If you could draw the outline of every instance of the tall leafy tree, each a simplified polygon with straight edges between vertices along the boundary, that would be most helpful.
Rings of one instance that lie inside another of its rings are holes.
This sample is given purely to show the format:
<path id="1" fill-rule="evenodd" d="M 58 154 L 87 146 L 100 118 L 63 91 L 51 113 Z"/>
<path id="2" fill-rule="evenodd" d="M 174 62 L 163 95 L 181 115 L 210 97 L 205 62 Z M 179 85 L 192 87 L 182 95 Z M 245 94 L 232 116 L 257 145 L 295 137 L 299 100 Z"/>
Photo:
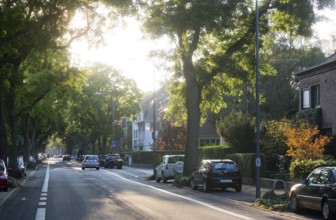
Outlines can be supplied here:
<path id="1" fill-rule="evenodd" d="M 18 115 L 17 116 L 16 95 L 17 89 L 21 86 L 23 78 L 19 70 L 20 66 L 33 50 L 39 51 L 43 51 L 49 48 L 63 49 L 69 46 L 73 40 L 88 34 L 93 39 L 97 40 L 101 39 L 100 29 L 106 21 L 106 16 L 100 16 L 97 9 L 102 1 L 84 1 L 80 0 L 52 1 L 36 0 L 38 1 L 24 1 L 14 0 L 12 1 L 1 1 L 0 6 L 0 75 L 0 117 L 1 157 L 7 157 L 7 149 L 9 149 L 10 163 L 10 167 L 16 168 L 16 150 Z M 74 15 L 80 11 L 84 16 L 85 25 L 77 28 L 69 25 Z M 117 7 L 124 12 L 129 12 L 130 1 L 123 1 L 116 0 L 104 2 Z M 118 10 L 112 10 L 113 15 L 117 15 Z M 7 122 L 4 118 L 7 113 L 7 117 Z M 9 144 L 14 147 L 8 148 Z M 3 104 L 7 101 L 7 105 Z M 8 109 L 8 113 L 4 112 Z"/>
<path id="2" fill-rule="evenodd" d="M 177 75 L 184 80 L 183 94 L 185 94 L 185 103 L 187 118 L 186 156 L 184 170 L 185 175 L 190 175 L 197 163 L 198 157 L 197 153 L 199 130 L 202 111 L 206 116 L 206 109 L 217 111 L 225 106 L 225 102 L 219 97 L 224 93 L 229 93 L 231 88 L 230 77 L 243 80 L 249 79 L 253 76 L 254 64 L 254 51 L 255 13 L 253 1 L 243 1 L 231 0 L 227 1 L 215 0 L 148 0 L 145 9 L 144 25 L 147 31 L 152 37 L 169 36 L 178 45 L 175 54 L 177 69 Z M 282 31 L 294 35 L 311 35 L 311 24 L 315 21 L 314 8 L 315 3 L 320 8 L 336 4 L 332 0 L 309 1 L 296 1 L 269 0 L 261 2 L 259 9 L 261 35 L 270 31 Z"/>
<path id="3" fill-rule="evenodd" d="M 81 91 L 80 93 L 74 94 L 69 104 L 69 128 L 73 128 L 76 127 L 78 132 L 85 131 L 89 136 L 89 138 L 94 145 L 97 142 L 98 149 L 96 153 L 106 153 L 110 152 L 111 146 L 113 128 L 114 126 L 114 139 L 116 140 L 120 139 L 121 134 L 121 130 L 118 123 L 122 118 L 135 116 L 140 110 L 139 104 L 142 98 L 142 93 L 136 85 L 134 81 L 126 78 L 118 71 L 109 66 L 97 64 L 86 69 L 87 75 Z"/>

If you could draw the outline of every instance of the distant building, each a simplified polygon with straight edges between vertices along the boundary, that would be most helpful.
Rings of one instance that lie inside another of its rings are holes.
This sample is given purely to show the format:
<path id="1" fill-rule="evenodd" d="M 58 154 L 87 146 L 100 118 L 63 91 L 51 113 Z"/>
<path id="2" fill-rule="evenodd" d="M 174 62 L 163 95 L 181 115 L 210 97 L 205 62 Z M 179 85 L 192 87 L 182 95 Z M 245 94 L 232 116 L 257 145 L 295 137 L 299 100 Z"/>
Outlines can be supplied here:
<path id="1" fill-rule="evenodd" d="M 132 148 L 134 151 L 141 150 L 152 150 L 154 125 L 154 107 L 155 109 L 155 137 L 157 140 L 159 131 L 162 129 L 163 117 L 169 99 L 169 95 L 167 91 L 165 85 L 155 92 L 155 108 L 153 105 L 153 93 L 147 96 L 141 104 L 141 112 L 133 122 L 132 125 Z M 221 139 L 213 127 L 210 123 L 207 123 L 200 128 L 199 146 L 212 145 L 217 145 L 221 144 Z"/>

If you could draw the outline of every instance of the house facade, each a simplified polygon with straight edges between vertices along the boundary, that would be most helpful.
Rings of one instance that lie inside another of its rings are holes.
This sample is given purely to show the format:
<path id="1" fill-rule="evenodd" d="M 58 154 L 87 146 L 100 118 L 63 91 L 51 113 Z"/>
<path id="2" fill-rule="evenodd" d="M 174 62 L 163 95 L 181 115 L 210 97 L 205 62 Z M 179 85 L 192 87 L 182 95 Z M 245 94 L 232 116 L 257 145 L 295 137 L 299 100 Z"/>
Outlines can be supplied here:
<path id="1" fill-rule="evenodd" d="M 152 146 L 154 142 L 154 136 L 153 131 L 155 131 L 155 139 L 158 139 L 159 131 L 162 130 L 164 121 L 163 116 L 167 106 L 169 98 L 169 94 L 166 90 L 166 86 L 163 86 L 153 94 L 148 95 L 141 104 L 141 111 L 138 115 L 136 119 L 132 123 L 132 151 L 143 150 L 152 150 Z M 222 140 L 213 127 L 210 123 L 205 123 L 200 129 L 199 142 L 199 146 L 213 145 L 217 145 L 222 144 Z M 154 100 L 155 97 L 155 104 Z"/>
<path id="2" fill-rule="evenodd" d="M 300 110 L 315 108 L 319 108 L 321 112 L 321 122 L 320 127 L 322 133 L 334 136 L 336 135 L 336 53 L 327 58 L 326 60 L 319 64 L 295 74 L 296 81 L 298 82 L 298 86 L 300 90 Z"/>

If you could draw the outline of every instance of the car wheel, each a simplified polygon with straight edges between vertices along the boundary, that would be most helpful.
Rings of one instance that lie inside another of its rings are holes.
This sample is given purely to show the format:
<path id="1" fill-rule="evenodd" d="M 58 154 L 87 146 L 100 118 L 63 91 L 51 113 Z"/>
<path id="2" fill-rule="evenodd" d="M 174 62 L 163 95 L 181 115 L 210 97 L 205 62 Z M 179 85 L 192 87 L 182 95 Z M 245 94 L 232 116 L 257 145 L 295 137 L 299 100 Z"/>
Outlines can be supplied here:
<path id="1" fill-rule="evenodd" d="M 191 189 L 196 190 L 198 188 L 194 180 L 195 179 L 191 179 L 190 183 Z"/>
<path id="2" fill-rule="evenodd" d="M 99 170 L 99 167 L 97 167 L 96 170 Z"/>
<path id="3" fill-rule="evenodd" d="M 6 192 L 8 191 L 8 187 L 7 185 L 4 189 L 3 187 L 3 191 Z"/>
<path id="4" fill-rule="evenodd" d="M 162 181 L 163 183 L 167 183 L 167 179 L 164 174 L 164 172 L 162 172 Z"/>
<path id="5" fill-rule="evenodd" d="M 85 168 L 82 168 L 82 170 L 85 170 Z"/>
<path id="6" fill-rule="evenodd" d="M 295 193 L 292 193 L 291 197 L 290 195 L 290 202 L 289 206 L 290 210 L 294 212 L 298 212 L 300 208 L 299 207 L 297 199 L 297 195 Z"/>
<path id="7" fill-rule="evenodd" d="M 160 176 L 159 178 L 157 173 L 156 172 L 155 179 L 157 183 L 158 181 L 158 184 L 161 180 Z"/>
<path id="8" fill-rule="evenodd" d="M 241 192 L 242 188 L 242 185 L 241 185 L 239 186 L 238 186 L 235 188 L 236 192 Z"/>
<path id="9" fill-rule="evenodd" d="M 203 182 L 203 190 L 204 192 L 208 192 L 209 190 L 209 185 L 205 179 Z"/>
<path id="10" fill-rule="evenodd" d="M 325 220 L 329 220 L 334 219 L 334 214 L 330 208 L 328 201 L 329 200 L 324 200 L 323 204 L 322 205 L 322 211 L 323 217 Z"/>

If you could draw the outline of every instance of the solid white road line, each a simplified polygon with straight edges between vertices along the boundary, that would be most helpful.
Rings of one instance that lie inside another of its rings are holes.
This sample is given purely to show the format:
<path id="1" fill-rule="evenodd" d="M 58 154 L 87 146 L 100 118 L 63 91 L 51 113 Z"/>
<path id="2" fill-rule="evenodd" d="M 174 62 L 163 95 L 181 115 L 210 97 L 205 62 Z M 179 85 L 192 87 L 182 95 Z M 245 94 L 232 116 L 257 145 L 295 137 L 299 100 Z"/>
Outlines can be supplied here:
<path id="1" fill-rule="evenodd" d="M 127 179 L 117 174 L 103 170 L 103 171 L 116 176 L 123 180 L 127 181 L 140 185 L 156 190 L 170 195 L 196 203 L 217 211 L 242 219 L 249 220 L 254 220 L 253 218 L 236 213 L 220 208 L 198 200 L 194 199 L 184 196 L 173 193 L 162 189 L 157 188 L 153 186 L 147 185 L 142 183 Z"/>
<path id="2" fill-rule="evenodd" d="M 36 215 L 35 220 L 44 220 L 45 218 L 46 208 L 38 208 L 37 211 Z"/>

